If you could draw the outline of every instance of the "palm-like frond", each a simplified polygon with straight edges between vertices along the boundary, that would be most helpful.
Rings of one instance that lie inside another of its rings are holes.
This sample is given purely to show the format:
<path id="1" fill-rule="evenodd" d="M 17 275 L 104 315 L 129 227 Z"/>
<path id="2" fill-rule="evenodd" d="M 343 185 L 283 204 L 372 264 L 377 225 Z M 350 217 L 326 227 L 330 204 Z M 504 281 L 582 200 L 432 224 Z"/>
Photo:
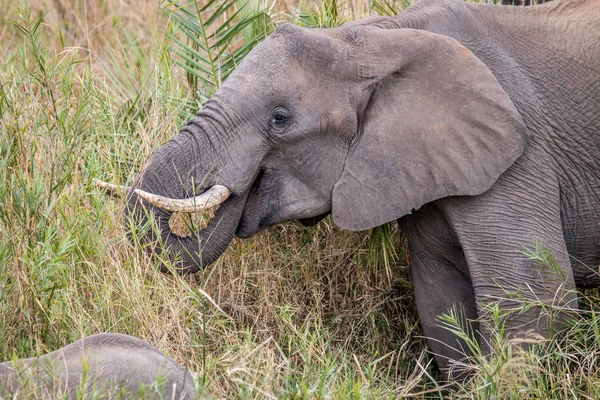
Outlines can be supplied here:
<path id="1" fill-rule="evenodd" d="M 172 34 L 176 48 L 177 64 L 185 70 L 187 79 L 196 102 L 202 104 L 216 92 L 222 83 L 256 44 L 272 32 L 274 25 L 269 10 L 263 8 L 255 1 L 241 3 L 237 0 L 209 0 L 204 3 L 193 1 L 166 0 L 162 8 L 171 19 L 176 29 Z"/>
<path id="2" fill-rule="evenodd" d="M 409 6 L 415 1 L 412 0 L 373 0 L 371 6 L 372 10 L 378 14 L 384 16 L 394 16 L 398 14 L 403 10 Z"/>
<path id="3" fill-rule="evenodd" d="M 306 27 L 313 27 L 322 28 L 335 27 L 346 22 L 342 14 L 341 9 L 345 2 L 338 0 L 325 0 L 320 4 L 310 3 L 312 9 L 301 9 L 296 12 L 297 19 L 296 24 Z"/>

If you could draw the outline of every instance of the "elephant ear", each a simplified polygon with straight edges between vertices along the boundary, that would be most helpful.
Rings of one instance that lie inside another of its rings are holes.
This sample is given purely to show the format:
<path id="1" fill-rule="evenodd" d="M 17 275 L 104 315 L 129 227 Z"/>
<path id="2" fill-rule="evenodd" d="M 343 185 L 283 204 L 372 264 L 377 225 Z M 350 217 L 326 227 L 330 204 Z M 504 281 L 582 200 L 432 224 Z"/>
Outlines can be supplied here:
<path id="1" fill-rule="evenodd" d="M 511 100 L 492 73 L 474 54 L 454 39 L 429 32 L 407 29 L 389 30 L 370 28 L 359 31 L 356 48 L 372 49 L 366 60 L 356 68 L 371 92 L 370 98 L 364 109 L 357 135 L 345 162 L 343 172 L 333 191 L 332 214 L 337 226 L 352 230 L 365 230 L 396 219 L 427 203 L 447 196 L 478 195 L 490 188 L 496 180 L 522 153 L 527 140 L 527 129 Z"/>

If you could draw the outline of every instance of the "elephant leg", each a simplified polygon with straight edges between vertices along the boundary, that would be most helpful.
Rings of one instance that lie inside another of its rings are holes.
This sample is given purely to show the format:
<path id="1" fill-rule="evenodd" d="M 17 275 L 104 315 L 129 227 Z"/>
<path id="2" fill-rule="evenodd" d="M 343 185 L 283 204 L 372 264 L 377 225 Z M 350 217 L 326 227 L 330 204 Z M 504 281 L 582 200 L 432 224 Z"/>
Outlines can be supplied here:
<path id="1" fill-rule="evenodd" d="M 429 346 L 441 371 L 448 380 L 464 380 L 468 375 L 468 371 L 456 363 L 470 355 L 466 343 L 449 330 L 443 327 L 439 318 L 443 314 L 456 310 L 461 320 L 461 326 L 466 327 L 471 332 L 478 332 L 475 297 L 464 256 L 456 238 L 441 214 L 434 206 L 426 205 L 417 212 L 403 218 L 399 223 L 409 239 L 409 252 L 411 260 L 411 271 L 419 317 L 424 334 L 428 339 Z"/>
<path id="2" fill-rule="evenodd" d="M 482 195 L 474 197 L 448 198 L 441 202 L 444 215 L 458 237 L 466 259 L 475 295 L 483 343 L 492 343 L 492 321 L 490 311 L 495 307 L 499 308 L 504 330 L 508 337 L 521 337 L 532 333 L 547 338 L 560 329 L 569 312 L 577 308 L 574 280 L 562 228 L 558 184 L 549 178 L 540 178 L 533 184 L 530 175 L 510 172 L 500 178 L 494 187 Z M 541 258 L 554 261 L 544 263 L 525 253 L 537 251 Z"/>
<path id="3" fill-rule="evenodd" d="M 468 330 L 473 333 L 478 331 L 476 320 L 477 316 L 475 298 L 470 280 L 466 277 L 453 265 L 413 251 L 411 255 L 411 268 L 418 312 L 424 334 L 427 338 L 429 346 L 436 359 L 438 365 L 446 379 L 459 381 L 465 379 L 469 373 L 457 363 L 469 356 L 470 352 L 465 342 L 449 330 L 443 327 L 439 318 L 443 314 L 457 309 L 463 327 L 473 324 Z"/>

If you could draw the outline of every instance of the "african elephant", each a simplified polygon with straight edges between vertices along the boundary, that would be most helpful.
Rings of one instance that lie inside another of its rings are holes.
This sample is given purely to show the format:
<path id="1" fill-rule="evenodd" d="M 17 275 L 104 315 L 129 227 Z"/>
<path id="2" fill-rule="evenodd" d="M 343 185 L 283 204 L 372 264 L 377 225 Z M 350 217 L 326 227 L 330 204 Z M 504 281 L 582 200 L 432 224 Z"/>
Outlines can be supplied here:
<path id="1" fill-rule="evenodd" d="M 11 397 L 19 393 L 23 394 L 23 387 L 32 384 L 42 392 L 43 397 L 66 394 L 71 398 L 79 398 L 78 389 L 90 395 L 95 391 L 114 396 L 129 393 L 137 396 L 145 390 L 146 398 L 193 399 L 195 395 L 195 386 L 190 372 L 155 348 L 143 340 L 126 335 L 113 333 L 101 333 L 84 338 L 53 352 L 37 357 L 0 363 L 0 398 Z M 157 381 L 157 386 L 151 386 Z"/>
<path id="2" fill-rule="evenodd" d="M 164 245 L 171 254 L 181 254 L 181 271 L 194 272 L 218 259 L 235 234 L 246 239 L 268 226 L 291 220 L 313 222 L 331 213 L 335 225 L 359 232 L 397 219 L 408 238 L 413 282 L 421 324 L 440 367 L 446 372 L 452 361 L 463 357 L 457 337 L 439 325 L 438 316 L 456 305 L 478 333 L 484 350 L 490 341 L 486 310 L 495 303 L 504 311 L 521 310 L 506 317 L 506 332 L 515 333 L 531 330 L 545 336 L 560 326 L 567 310 L 577 309 L 575 286 L 600 286 L 600 86 L 600 0 L 557 1 L 530 8 L 507 7 L 450 0 L 420 0 L 396 17 L 373 17 L 330 29 L 307 29 L 285 24 L 252 51 L 203 109 L 153 155 L 129 196 L 128 214 L 144 223 L 148 212 L 154 213 Z M 163 205 L 201 193 L 189 203 L 222 202 L 208 226 L 193 236 L 184 238 L 171 232 L 167 221 L 175 208 L 154 206 L 142 199 L 149 194 L 163 197 Z M 537 246 L 553 253 L 558 269 L 545 268 L 522 253 Z M 550 306 L 559 311 L 550 317 L 542 312 Z M 533 300 L 535 307 L 522 305 Z"/>

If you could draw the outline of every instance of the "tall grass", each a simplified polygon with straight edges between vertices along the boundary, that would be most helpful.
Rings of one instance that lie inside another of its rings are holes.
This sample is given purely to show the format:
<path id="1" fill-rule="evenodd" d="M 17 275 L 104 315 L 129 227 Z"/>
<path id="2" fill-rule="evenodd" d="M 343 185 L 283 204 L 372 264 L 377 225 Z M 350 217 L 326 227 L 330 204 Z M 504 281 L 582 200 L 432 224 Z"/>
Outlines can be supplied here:
<path id="1" fill-rule="evenodd" d="M 129 184 L 151 154 L 173 135 L 187 118 L 209 97 L 254 44 L 284 20 L 311 26 L 331 26 L 372 13 L 396 12 L 405 6 L 399 2 L 250 3 L 206 1 L 202 3 L 106 0 L 91 9 L 90 2 L 41 0 L 29 3 L 6 2 L 1 5 L 0 38 L 5 49 L 0 55 L 0 360 L 46 353 L 90 334 L 106 331 L 126 333 L 145 339 L 189 367 L 198 381 L 200 398 L 317 398 L 476 397 L 552 397 L 553 392 L 575 397 L 597 397 L 600 385 L 597 356 L 600 345 L 597 291 L 586 294 L 585 313 L 562 335 L 522 352 L 498 329 L 497 351 L 490 358 L 480 357 L 466 363 L 475 373 L 472 381 L 447 392 L 420 336 L 402 235 L 391 225 L 363 235 L 338 230 L 328 218 L 310 230 L 290 222 L 267 230 L 250 240 L 236 240 L 216 264 L 195 276 L 181 277 L 158 273 L 159 261 L 149 258 L 136 238 L 127 239 L 122 203 L 105 197 L 90 184 L 93 177 Z M 461 329 L 450 314 L 444 321 L 450 329 Z"/>

